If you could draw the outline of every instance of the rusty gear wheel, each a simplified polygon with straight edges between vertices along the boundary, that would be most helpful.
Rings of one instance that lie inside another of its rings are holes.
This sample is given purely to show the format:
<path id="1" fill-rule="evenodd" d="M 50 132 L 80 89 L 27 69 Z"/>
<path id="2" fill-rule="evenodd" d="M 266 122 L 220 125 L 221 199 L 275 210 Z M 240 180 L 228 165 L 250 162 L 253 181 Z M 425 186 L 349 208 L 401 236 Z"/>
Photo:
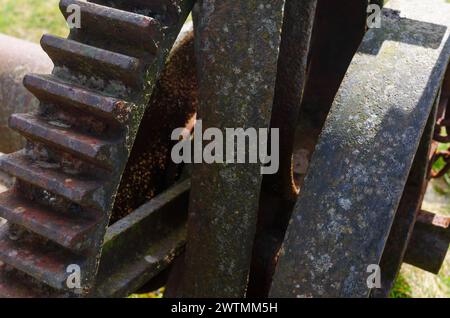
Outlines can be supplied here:
<path id="1" fill-rule="evenodd" d="M 17 178 L 14 187 L 0 196 L 0 215 L 9 221 L 1 227 L 0 256 L 2 263 L 0 274 L 0 296 L 89 295 L 94 285 L 107 226 L 163 189 L 168 149 L 167 131 L 173 124 L 183 126 L 194 105 L 191 96 L 180 96 L 185 99 L 165 110 L 162 102 L 153 100 L 149 103 L 150 97 L 159 98 L 168 91 L 164 81 L 154 86 L 170 50 L 192 7 L 192 1 L 182 0 L 141 1 L 99 0 L 88 2 L 73 0 L 61 0 L 60 5 L 62 13 L 68 18 L 68 6 L 75 5 L 81 9 L 82 29 L 72 29 L 67 39 L 46 35 L 41 39 L 41 45 L 56 65 L 51 75 L 26 75 L 24 85 L 41 101 L 38 113 L 14 114 L 10 119 L 10 126 L 28 139 L 25 149 L 1 158 L 0 169 Z M 67 286 L 68 270 L 71 265 L 77 266 L 81 274 L 81 286 Z M 179 112 L 187 101 L 189 108 Z M 117 200 L 113 209 L 116 192 Z M 130 202 L 130 192 L 134 192 Z"/>

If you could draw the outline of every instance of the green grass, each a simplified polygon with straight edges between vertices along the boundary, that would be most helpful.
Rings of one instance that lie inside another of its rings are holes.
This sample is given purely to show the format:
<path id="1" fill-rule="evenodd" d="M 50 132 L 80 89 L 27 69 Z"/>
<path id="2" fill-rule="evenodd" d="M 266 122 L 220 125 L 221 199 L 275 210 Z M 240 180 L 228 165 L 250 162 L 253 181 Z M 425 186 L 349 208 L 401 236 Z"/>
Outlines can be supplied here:
<path id="1" fill-rule="evenodd" d="M 394 287 L 390 294 L 391 299 L 392 298 L 412 298 L 413 291 L 408 281 L 404 276 L 402 273 L 397 279 Z"/>
<path id="2" fill-rule="evenodd" d="M 2 33 L 29 40 L 34 42 L 38 42 L 44 33 L 50 33 L 55 35 L 64 36 L 68 35 L 68 28 L 64 19 L 59 10 L 59 0 L 0 0 L 0 33 Z"/>

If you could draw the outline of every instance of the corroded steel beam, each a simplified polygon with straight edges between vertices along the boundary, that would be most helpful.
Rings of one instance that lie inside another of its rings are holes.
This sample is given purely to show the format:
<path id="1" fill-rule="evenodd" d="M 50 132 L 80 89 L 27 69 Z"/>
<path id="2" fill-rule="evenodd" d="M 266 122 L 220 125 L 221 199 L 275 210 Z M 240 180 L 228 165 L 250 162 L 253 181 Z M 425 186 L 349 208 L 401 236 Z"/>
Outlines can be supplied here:
<path id="1" fill-rule="evenodd" d="M 194 21 L 196 23 L 195 34 L 199 81 L 199 101 L 198 118 L 203 119 L 203 128 L 216 127 L 222 130 L 225 137 L 225 128 L 268 128 L 272 108 L 283 14 L 284 0 L 265 1 L 259 0 L 220 1 L 216 0 L 204 0 L 198 2 L 198 11 Z M 241 297 L 245 295 L 255 230 L 261 181 L 261 164 L 216 163 L 210 164 L 203 163 L 194 165 L 192 177 L 192 185 L 188 226 L 188 241 L 186 253 L 186 267 L 182 295 L 188 297 Z"/>
<path id="2" fill-rule="evenodd" d="M 425 211 L 420 211 L 417 217 L 413 232 L 409 242 L 407 250 L 404 258 L 404 262 L 435 274 L 439 272 L 448 252 L 450 240 L 450 217 L 439 215 Z"/>
<path id="3" fill-rule="evenodd" d="M 449 29 L 450 5 L 441 0 L 432 0 L 425 3 L 418 0 L 399 0 L 391 3 L 384 11 L 381 28 L 369 30 L 352 62 L 336 97 L 317 146 L 288 230 L 272 285 L 271 296 L 292 297 L 367 297 L 371 291 L 367 283 L 369 265 L 378 265 L 418 146 L 442 81 L 450 55 Z"/>
<path id="4" fill-rule="evenodd" d="M 295 201 L 298 192 L 294 181 L 292 167 L 292 157 L 295 135 L 303 92 L 305 86 L 307 71 L 308 54 L 310 54 L 310 43 L 316 10 L 317 1 L 305 0 L 287 0 L 285 5 L 284 18 L 278 64 L 273 108 L 270 127 L 280 129 L 280 167 L 276 174 L 266 176 L 264 181 L 267 188 L 276 193 L 286 200 Z"/>
<path id="5" fill-rule="evenodd" d="M 299 113 L 306 80 L 308 55 L 310 54 L 310 42 L 316 10 L 317 1 L 305 0 L 287 0 L 285 5 L 283 26 L 277 72 L 274 101 L 270 127 L 279 129 L 279 143 L 280 163 L 278 172 L 272 175 L 268 175 L 263 178 L 258 217 L 258 223 L 253 252 L 251 272 L 249 281 L 248 296 L 260 296 L 268 294 L 269 288 L 275 265 L 276 255 L 281 245 L 294 203 L 298 194 L 298 189 L 294 179 L 293 166 L 293 152 Z"/>
<path id="6" fill-rule="evenodd" d="M 173 184 L 180 174 L 181 165 L 176 165 L 171 158 L 171 149 L 176 142 L 171 139 L 172 131 L 179 127 L 186 127 L 187 132 L 193 128 L 188 126 L 195 118 L 197 99 L 197 85 L 195 63 L 193 23 L 186 23 L 172 49 L 164 69 L 156 84 L 149 103 L 145 112 L 124 172 L 121 177 L 121 181 L 115 201 L 110 224 L 127 215 Z"/>
<path id="7" fill-rule="evenodd" d="M 93 294 L 97 297 L 125 297 L 136 290 L 168 266 L 176 255 L 180 253 L 186 241 L 186 223 L 190 184 L 190 180 L 185 180 L 157 196 L 108 228 L 106 235 L 97 281 Z"/>

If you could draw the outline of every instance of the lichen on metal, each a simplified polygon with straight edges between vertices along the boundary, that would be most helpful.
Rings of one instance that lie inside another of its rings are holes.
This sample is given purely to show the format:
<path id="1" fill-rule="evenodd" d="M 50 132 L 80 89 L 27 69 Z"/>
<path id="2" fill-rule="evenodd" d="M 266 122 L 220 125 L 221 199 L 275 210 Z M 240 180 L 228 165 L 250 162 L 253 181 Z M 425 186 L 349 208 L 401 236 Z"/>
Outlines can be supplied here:
<path id="1" fill-rule="evenodd" d="M 198 118 L 203 121 L 203 128 L 216 127 L 225 132 L 225 127 L 240 128 L 268 128 L 272 106 L 283 15 L 284 0 L 267 1 L 253 0 L 226 1 L 210 0 L 197 1 L 197 11 L 194 17 L 199 90 L 199 101 Z M 188 235 L 182 296 L 193 297 L 209 296 L 214 297 L 241 297 L 245 295 L 256 223 L 261 181 L 260 164 L 215 163 L 211 164 L 194 164 L 192 175 L 192 186 L 189 210 Z"/>
<path id="2" fill-rule="evenodd" d="M 49 76 L 28 75 L 23 83 L 41 102 L 38 113 L 11 117 L 10 124 L 28 139 L 25 150 L 0 158 L 0 168 L 16 177 L 17 181 L 14 189 L 1 195 L 0 214 L 7 217 L 12 210 L 21 212 L 2 227 L 0 260 L 26 275 L 22 278 L 31 282 L 31 277 L 57 290 L 61 295 L 88 294 L 92 290 L 99 263 L 105 232 L 110 219 L 116 193 L 142 119 L 158 76 L 163 68 L 167 56 L 194 2 L 189 0 L 171 0 L 148 3 L 140 1 L 95 1 L 61 0 L 60 7 L 62 14 L 67 15 L 66 8 L 72 4 L 78 5 L 86 23 L 82 29 L 72 29 L 68 39 L 45 35 L 40 43 L 56 66 Z M 65 270 L 72 264 L 80 265 L 82 275 L 81 288 L 70 288 L 65 281 L 70 274 Z M 11 231 L 18 226 L 27 230 L 17 241 L 12 239 Z M 87 237 L 69 232 L 81 224 L 80 233 L 84 233 L 88 227 L 93 229 Z M 74 241 L 65 241 L 65 234 L 70 234 L 74 240 L 83 240 L 83 249 Z M 0 276 L 11 275 L 1 267 Z M 0 290 L 0 294 L 9 292 L 13 286 Z M 51 227 L 62 222 L 65 227 Z"/>
<path id="3" fill-rule="evenodd" d="M 296 204 L 272 285 L 271 296 L 292 297 L 368 297 L 370 290 L 367 283 L 369 265 L 379 263 L 420 139 L 444 76 L 450 53 L 449 33 L 450 5 L 441 0 L 421 1 L 392 0 L 384 10 L 381 29 L 369 29 L 351 64 L 336 97 L 315 151 L 305 180 L 304 187 Z"/>

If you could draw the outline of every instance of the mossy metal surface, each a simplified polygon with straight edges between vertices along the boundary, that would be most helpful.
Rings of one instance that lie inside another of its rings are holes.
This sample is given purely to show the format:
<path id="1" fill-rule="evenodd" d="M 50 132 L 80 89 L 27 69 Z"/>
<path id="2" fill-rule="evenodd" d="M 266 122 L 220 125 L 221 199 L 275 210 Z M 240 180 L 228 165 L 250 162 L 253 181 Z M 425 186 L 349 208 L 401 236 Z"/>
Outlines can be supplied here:
<path id="1" fill-rule="evenodd" d="M 368 297 L 370 290 L 367 283 L 369 265 L 379 263 L 418 145 L 443 78 L 450 54 L 449 32 L 450 6 L 441 0 L 426 1 L 392 0 L 384 11 L 381 28 L 368 31 L 358 52 L 354 58 L 335 100 L 316 149 L 289 227 L 272 287 L 271 295 L 280 297 Z"/>
<path id="2" fill-rule="evenodd" d="M 251 0 L 227 1 L 203 0 L 198 2 L 198 11 L 194 19 L 199 88 L 199 101 L 198 118 L 203 120 L 203 128 L 214 127 L 221 129 L 225 134 L 225 128 L 268 128 L 272 107 L 283 16 L 284 0 L 267 1 Z M 211 164 L 194 164 L 193 170 L 187 245 L 185 277 L 183 283 L 183 297 L 241 297 L 245 295 L 254 237 L 261 182 L 260 164 L 215 163 Z"/>

